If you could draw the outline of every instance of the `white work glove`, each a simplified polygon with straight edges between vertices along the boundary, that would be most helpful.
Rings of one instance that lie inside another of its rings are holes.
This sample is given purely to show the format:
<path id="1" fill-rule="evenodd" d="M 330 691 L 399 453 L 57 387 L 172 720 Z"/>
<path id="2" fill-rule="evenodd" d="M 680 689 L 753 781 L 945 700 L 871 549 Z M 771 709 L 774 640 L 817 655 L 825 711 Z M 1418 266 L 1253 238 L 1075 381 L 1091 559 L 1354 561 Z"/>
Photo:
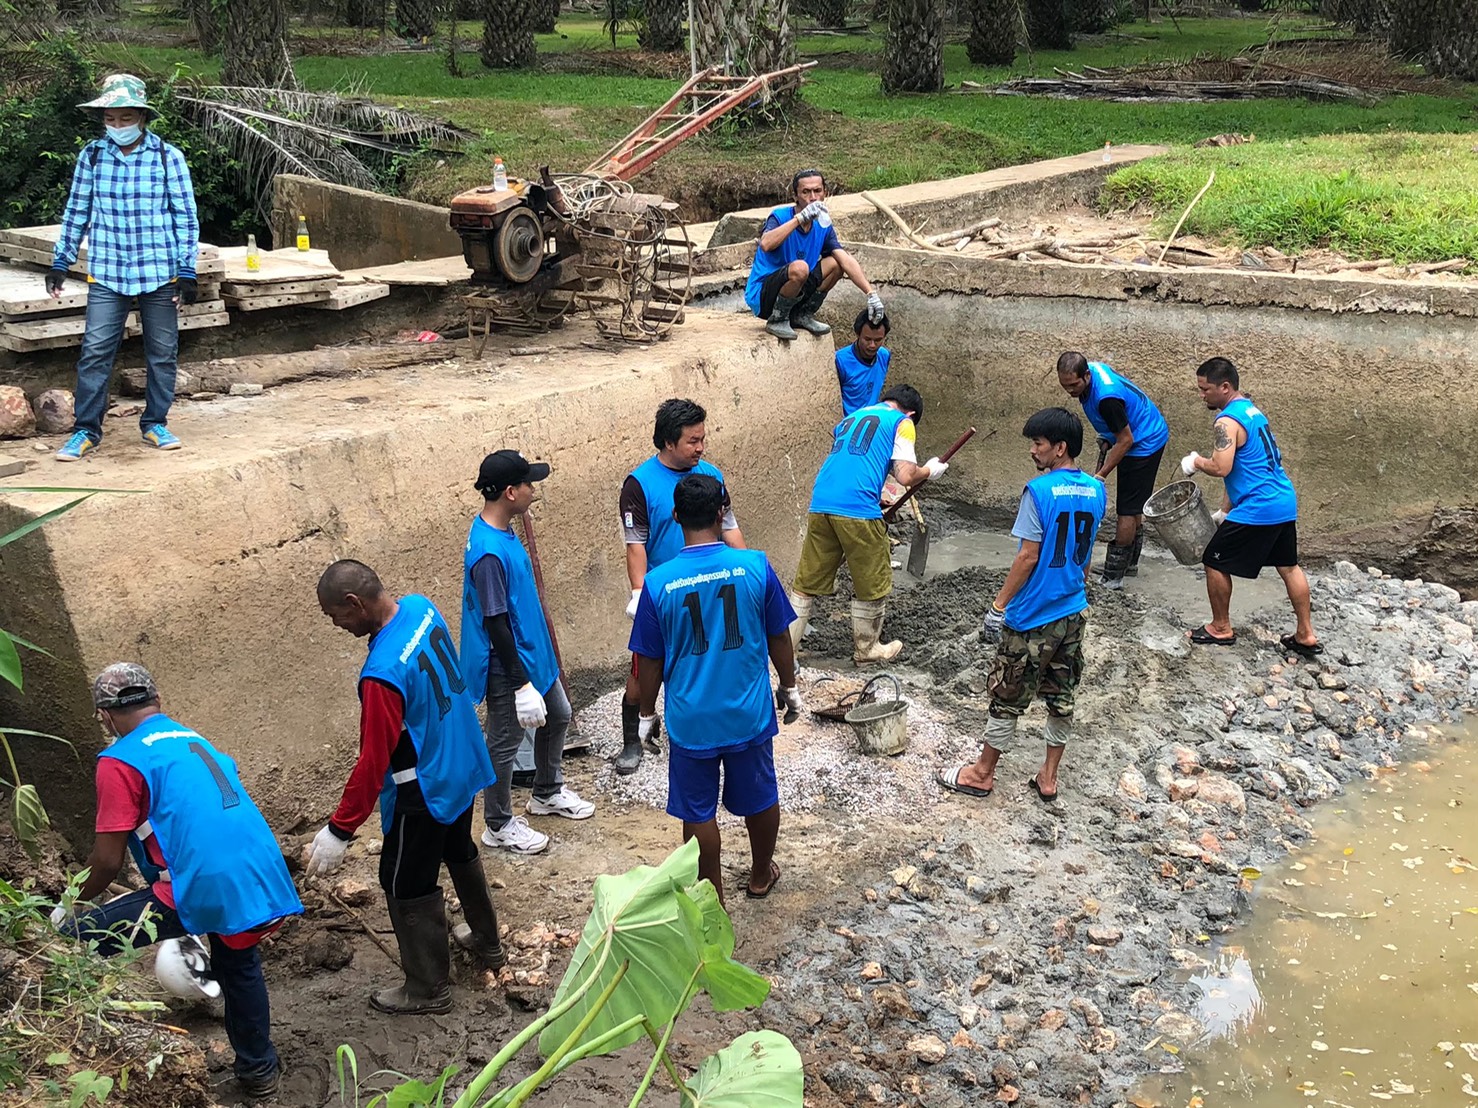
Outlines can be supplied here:
<path id="1" fill-rule="evenodd" d="M 788 688 L 781 687 L 777 692 L 777 707 L 783 709 L 783 722 L 787 723 L 794 722 L 804 707 L 798 689 L 793 686 Z"/>
<path id="2" fill-rule="evenodd" d="M 542 727 L 546 722 L 547 714 L 544 698 L 530 682 L 519 688 L 515 694 L 515 713 L 520 727 L 527 729 Z"/>
<path id="3" fill-rule="evenodd" d="M 1004 626 L 1004 612 L 996 610 L 993 603 L 985 615 L 981 632 L 981 641 L 988 643 L 999 643 Z"/>
<path id="4" fill-rule="evenodd" d="M 828 212 L 826 206 L 823 201 L 818 200 L 810 202 L 799 214 L 799 218 L 804 222 L 808 224 L 813 223 L 820 214 Z"/>
<path id="5" fill-rule="evenodd" d="M 1181 460 L 1181 468 L 1184 475 L 1191 476 L 1196 472 L 1195 462 L 1202 457 L 1196 452 L 1192 451 Z"/>
<path id="6" fill-rule="evenodd" d="M 642 589 L 632 589 L 630 600 L 625 609 L 626 618 L 634 620 L 638 607 Z"/>
<path id="7" fill-rule="evenodd" d="M 349 844 L 346 840 L 339 838 L 327 825 L 317 833 L 310 845 L 305 866 L 306 873 L 310 876 L 325 876 L 336 870 L 342 863 Z"/>
<path id="8" fill-rule="evenodd" d="M 65 921 L 73 914 L 71 909 L 62 904 L 58 904 L 50 914 L 50 921 L 53 927 L 60 929 Z"/>
<path id="9" fill-rule="evenodd" d="M 930 479 L 936 478 L 942 475 L 948 470 L 949 466 L 948 462 L 941 461 L 938 457 L 934 457 L 925 462 L 923 467 L 928 471 L 928 475 Z"/>
<path id="10" fill-rule="evenodd" d="M 868 320 L 870 324 L 876 325 L 880 323 L 886 313 L 882 298 L 875 292 L 870 292 L 867 297 L 866 306 Z"/>
<path id="11" fill-rule="evenodd" d="M 1211 514 L 1212 521 L 1218 525 L 1219 525 L 1226 520 L 1228 513 L 1226 510 L 1218 509 Z"/>
<path id="12" fill-rule="evenodd" d="M 648 740 L 652 733 L 656 723 L 657 717 L 654 712 L 652 716 L 639 715 L 638 732 L 638 739 L 644 743 Z"/>

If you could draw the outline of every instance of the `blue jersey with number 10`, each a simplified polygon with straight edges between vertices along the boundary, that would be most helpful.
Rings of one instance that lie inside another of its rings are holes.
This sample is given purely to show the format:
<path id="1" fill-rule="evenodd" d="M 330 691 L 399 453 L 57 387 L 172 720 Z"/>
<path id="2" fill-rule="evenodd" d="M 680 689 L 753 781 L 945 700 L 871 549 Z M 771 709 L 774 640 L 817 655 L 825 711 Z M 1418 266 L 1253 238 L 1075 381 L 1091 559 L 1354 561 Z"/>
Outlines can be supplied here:
<path id="1" fill-rule="evenodd" d="M 415 773 L 429 814 L 439 823 L 449 825 L 468 809 L 481 790 L 496 780 L 477 717 L 458 662 L 457 651 L 442 615 L 426 597 L 413 594 L 399 598 L 397 614 L 373 636 L 360 677 L 382 681 L 399 691 L 404 701 L 404 727 L 411 737 L 418 758 Z M 380 798 L 382 829 L 388 833 L 394 810 L 397 775 L 388 771 Z"/>
<path id="2" fill-rule="evenodd" d="M 633 653 L 663 658 L 666 693 L 666 724 L 673 743 L 691 751 L 714 752 L 740 749 L 773 736 L 778 730 L 769 676 L 768 636 L 784 632 L 795 617 L 762 551 L 738 550 L 717 543 L 686 547 L 678 556 L 647 573 L 631 642 Z"/>
<path id="3" fill-rule="evenodd" d="M 1006 626 L 1022 633 L 1084 611 L 1088 606 L 1085 575 L 1096 535 L 1106 510 L 1105 484 L 1077 469 L 1059 469 L 1042 474 L 1027 484 L 1024 494 L 1032 498 L 1042 529 L 1040 557 L 1029 579 L 1008 603 L 1005 615 Z"/>
<path id="4" fill-rule="evenodd" d="M 880 495 L 888 474 L 897 428 L 909 417 L 889 403 L 878 403 L 859 409 L 836 425 L 831 451 L 819 470 L 813 489 L 809 512 L 859 519 L 881 519 Z"/>

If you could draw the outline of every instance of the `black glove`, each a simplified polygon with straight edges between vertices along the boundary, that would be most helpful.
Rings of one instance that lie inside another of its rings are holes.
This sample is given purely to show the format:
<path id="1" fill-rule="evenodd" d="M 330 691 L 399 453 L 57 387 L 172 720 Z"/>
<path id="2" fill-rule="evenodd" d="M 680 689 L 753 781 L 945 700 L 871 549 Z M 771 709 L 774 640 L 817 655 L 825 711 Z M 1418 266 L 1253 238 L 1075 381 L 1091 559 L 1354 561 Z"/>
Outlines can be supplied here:
<path id="1" fill-rule="evenodd" d="M 180 305 L 190 305 L 196 303 L 198 298 L 198 288 L 197 279 L 193 277 L 181 277 L 177 278 L 177 297 Z"/>
<path id="2" fill-rule="evenodd" d="M 48 294 L 58 294 L 62 291 L 67 272 L 61 269 L 51 269 L 45 277 L 45 284 Z"/>

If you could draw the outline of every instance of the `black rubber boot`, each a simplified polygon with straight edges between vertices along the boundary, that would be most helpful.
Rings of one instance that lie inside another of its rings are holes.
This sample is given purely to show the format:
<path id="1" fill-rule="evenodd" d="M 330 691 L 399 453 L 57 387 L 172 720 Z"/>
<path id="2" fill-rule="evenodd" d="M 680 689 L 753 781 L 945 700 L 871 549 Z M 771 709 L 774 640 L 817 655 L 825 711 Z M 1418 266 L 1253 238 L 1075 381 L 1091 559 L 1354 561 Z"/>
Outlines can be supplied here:
<path id="1" fill-rule="evenodd" d="M 790 320 L 793 326 L 801 328 L 814 335 L 821 336 L 831 334 L 831 327 L 815 318 L 815 313 L 819 311 L 828 293 L 818 289 L 795 309 Z"/>
<path id="2" fill-rule="evenodd" d="M 765 327 L 767 332 L 784 341 L 793 341 L 798 337 L 791 325 L 790 318 L 798 303 L 798 298 L 778 295 Z"/>
<path id="3" fill-rule="evenodd" d="M 1132 547 L 1110 544 L 1107 549 L 1102 575 L 1102 583 L 1107 588 L 1115 590 L 1122 589 L 1125 573 L 1129 563 Z"/>
<path id="4" fill-rule="evenodd" d="M 1132 545 L 1129 563 L 1125 571 L 1125 577 L 1138 577 L 1139 565 L 1144 543 L 1144 528 L 1140 527 L 1137 531 Z"/>
<path id="5" fill-rule="evenodd" d="M 416 1014 L 443 1013 L 451 1009 L 450 972 L 450 955 L 442 890 L 438 888 L 435 892 L 418 898 L 406 899 L 386 898 L 390 916 L 397 940 L 405 981 L 402 985 L 372 994 L 371 1003 L 378 1010 L 393 1014 Z"/>
<path id="6" fill-rule="evenodd" d="M 460 947 L 472 952 L 488 969 L 498 970 L 509 961 L 500 943 L 497 917 L 481 860 L 476 858 L 466 863 L 447 863 L 446 866 L 461 905 L 465 922 L 453 929 L 453 937 Z"/>
<path id="7" fill-rule="evenodd" d="M 642 745 L 638 736 L 639 705 L 623 701 L 621 707 L 622 721 L 623 749 L 615 760 L 614 767 L 616 772 L 621 775 L 628 775 L 634 773 L 640 765 L 643 756 Z"/>

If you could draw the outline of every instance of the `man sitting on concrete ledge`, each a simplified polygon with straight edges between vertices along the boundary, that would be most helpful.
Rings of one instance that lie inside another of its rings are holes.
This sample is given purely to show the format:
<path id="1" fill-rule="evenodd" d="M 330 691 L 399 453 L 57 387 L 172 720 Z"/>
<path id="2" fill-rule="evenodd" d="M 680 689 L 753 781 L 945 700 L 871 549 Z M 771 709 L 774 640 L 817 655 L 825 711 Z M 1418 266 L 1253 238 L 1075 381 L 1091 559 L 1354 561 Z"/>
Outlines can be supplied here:
<path id="1" fill-rule="evenodd" d="M 818 336 L 830 333 L 830 326 L 815 319 L 822 302 L 844 273 L 867 297 L 867 316 L 874 324 L 884 318 L 884 303 L 870 284 L 859 262 L 841 247 L 825 204 L 826 182 L 820 169 L 802 169 L 792 178 L 792 203 L 773 208 L 762 229 L 745 293 L 746 303 L 756 316 L 767 319 L 766 331 L 785 341 L 796 339 L 796 326 Z"/>

